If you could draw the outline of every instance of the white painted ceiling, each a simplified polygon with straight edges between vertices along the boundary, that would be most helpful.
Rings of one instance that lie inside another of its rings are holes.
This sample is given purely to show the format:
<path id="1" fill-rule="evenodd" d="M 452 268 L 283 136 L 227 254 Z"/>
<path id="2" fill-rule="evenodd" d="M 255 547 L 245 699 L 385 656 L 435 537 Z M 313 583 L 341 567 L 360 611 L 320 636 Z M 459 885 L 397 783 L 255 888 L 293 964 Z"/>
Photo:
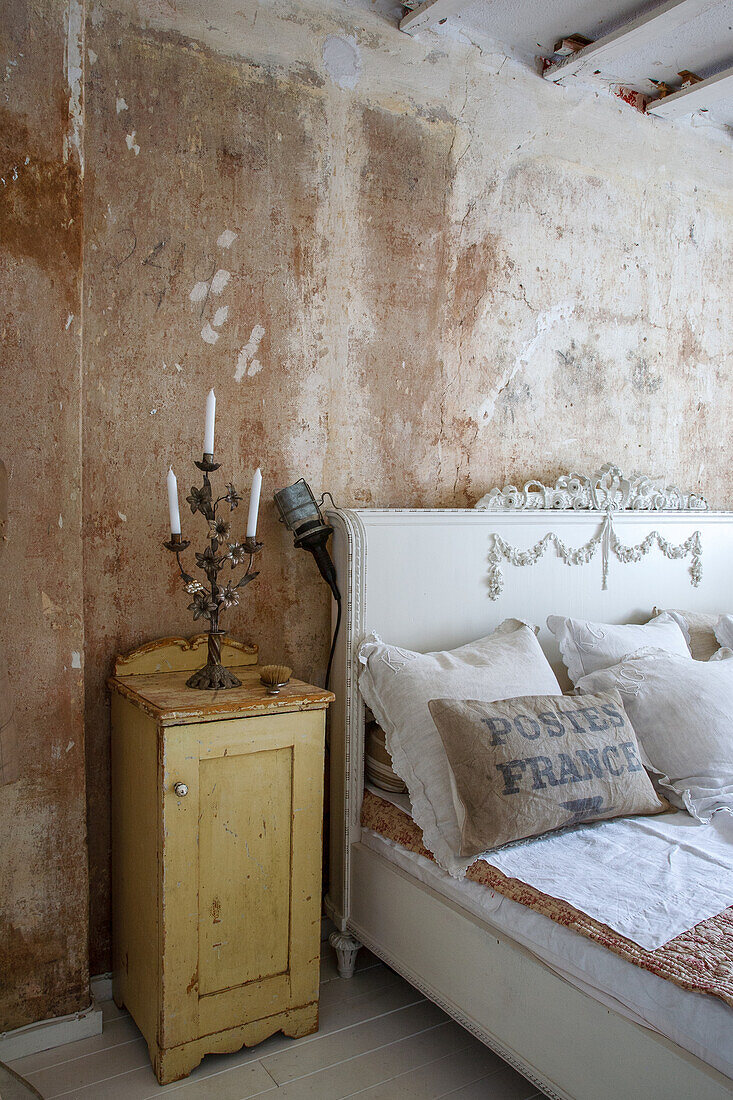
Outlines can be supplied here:
<path id="1" fill-rule="evenodd" d="M 573 33 L 579 33 L 596 40 L 640 14 L 657 6 L 658 0 L 640 4 L 631 0 L 550 0 L 546 2 L 530 0 L 467 0 L 466 5 L 453 17 L 456 22 L 494 39 L 524 57 L 551 56 L 554 44 L 558 39 Z"/>
<path id="2" fill-rule="evenodd" d="M 450 22 L 470 34 L 492 39 L 509 53 L 529 61 L 537 57 L 550 57 L 556 40 L 573 33 L 580 33 L 593 40 L 601 38 L 637 17 L 660 7 L 660 0 L 643 3 L 630 0 L 471 0 L 450 15 Z M 673 31 L 657 36 L 652 43 L 628 51 L 601 74 L 603 79 L 645 92 L 653 91 L 652 79 L 680 86 L 679 72 L 685 68 L 704 78 L 733 65 L 733 0 L 711 0 L 703 11 L 693 14 Z M 733 101 L 733 97 L 716 105 L 709 116 L 711 121 L 733 127 Z"/>

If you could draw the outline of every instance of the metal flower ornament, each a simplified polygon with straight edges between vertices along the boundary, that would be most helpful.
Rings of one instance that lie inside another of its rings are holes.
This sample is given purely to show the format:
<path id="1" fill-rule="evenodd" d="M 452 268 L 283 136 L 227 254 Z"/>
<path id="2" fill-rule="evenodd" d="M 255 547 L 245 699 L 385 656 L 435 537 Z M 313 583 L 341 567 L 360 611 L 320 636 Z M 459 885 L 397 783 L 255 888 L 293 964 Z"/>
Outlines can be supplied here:
<path id="1" fill-rule="evenodd" d="M 181 537 L 177 482 L 171 468 L 168 475 L 168 492 L 172 539 L 164 543 L 164 547 L 175 554 L 185 591 L 192 597 L 188 607 L 195 620 L 208 619 L 208 662 L 187 680 L 187 687 L 214 690 L 241 686 L 241 681 L 221 663 L 221 644 L 226 632 L 220 628 L 221 613 L 239 604 L 241 591 L 260 574 L 254 570 L 254 561 L 264 545 L 255 538 L 262 476 L 258 467 L 254 475 L 247 524 L 247 533 L 242 541 L 231 541 L 231 521 L 223 515 L 219 515 L 218 510 L 228 505 L 229 514 L 240 505 L 242 498 L 231 483 L 227 484 L 225 493 L 215 499 L 209 475 L 221 467 L 213 461 L 213 444 L 215 400 L 212 390 L 207 401 L 207 418 L 203 460 L 194 464 L 203 472 L 203 484 L 200 488 L 192 486 L 186 499 L 192 514 L 201 513 L 207 524 L 208 546 L 201 552 L 195 552 L 196 567 L 205 575 L 206 583 L 194 577 L 183 568 L 181 554 L 191 543 Z M 246 564 L 245 572 L 237 581 L 232 577 L 221 578 L 222 571 L 238 569 Z"/>

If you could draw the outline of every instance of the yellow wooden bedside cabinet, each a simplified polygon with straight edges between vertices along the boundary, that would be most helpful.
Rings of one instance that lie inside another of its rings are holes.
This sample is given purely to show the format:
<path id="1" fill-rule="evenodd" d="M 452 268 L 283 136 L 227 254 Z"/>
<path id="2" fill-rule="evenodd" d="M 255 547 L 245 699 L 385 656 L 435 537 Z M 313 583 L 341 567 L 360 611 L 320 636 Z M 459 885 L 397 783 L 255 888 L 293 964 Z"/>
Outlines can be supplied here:
<path id="1" fill-rule="evenodd" d="M 243 686 L 223 691 L 190 690 L 184 682 L 206 659 L 206 634 L 192 639 L 163 639 L 118 659 L 109 685 L 112 693 L 112 757 L 114 1000 L 127 1008 L 146 1039 L 157 1078 L 162 1085 L 187 1075 L 206 1053 L 233 1051 L 259 1042 L 276 1031 L 298 1037 L 317 1030 L 321 900 L 323 759 L 326 710 L 333 694 L 292 679 L 277 696 L 268 696 L 258 677 L 256 648 L 227 640 L 222 647 L 222 664 L 235 668 Z"/>

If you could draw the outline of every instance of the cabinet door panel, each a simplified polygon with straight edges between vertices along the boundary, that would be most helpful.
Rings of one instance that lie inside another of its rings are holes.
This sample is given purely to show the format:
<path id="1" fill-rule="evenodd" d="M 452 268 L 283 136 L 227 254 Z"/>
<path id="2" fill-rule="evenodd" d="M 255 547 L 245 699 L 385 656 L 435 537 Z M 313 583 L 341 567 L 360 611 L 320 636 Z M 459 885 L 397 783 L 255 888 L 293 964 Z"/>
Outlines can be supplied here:
<path id="1" fill-rule="evenodd" d="M 309 1004 L 317 998 L 320 931 L 320 879 L 324 714 L 320 710 L 175 726 L 164 731 L 163 806 L 163 956 L 161 1045 L 168 1047 L 208 1034 Z M 173 787 L 178 780 L 187 783 L 188 795 L 177 798 Z"/>
<path id="2" fill-rule="evenodd" d="M 199 776 L 199 935 L 199 996 L 203 996 L 286 972 L 289 967 L 290 877 L 292 801 L 292 747 L 239 753 L 236 746 L 225 756 L 201 760 Z"/>

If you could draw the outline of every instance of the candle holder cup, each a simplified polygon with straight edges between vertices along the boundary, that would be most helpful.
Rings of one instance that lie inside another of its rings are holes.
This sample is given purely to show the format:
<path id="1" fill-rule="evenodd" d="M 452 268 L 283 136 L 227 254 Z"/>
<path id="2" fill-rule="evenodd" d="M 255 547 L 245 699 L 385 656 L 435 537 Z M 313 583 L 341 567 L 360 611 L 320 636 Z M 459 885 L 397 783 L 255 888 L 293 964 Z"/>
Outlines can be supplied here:
<path id="1" fill-rule="evenodd" d="M 213 455 L 204 453 L 202 461 L 194 463 L 203 473 L 202 488 L 192 487 L 187 500 L 193 514 L 200 512 L 207 521 L 209 528 L 209 543 L 203 553 L 196 553 L 196 566 L 205 574 L 207 583 L 198 580 L 184 570 L 180 555 L 191 544 L 179 534 L 172 534 L 171 539 L 163 544 L 165 548 L 174 553 L 185 589 L 192 598 L 189 608 L 193 613 L 194 621 L 205 617 L 209 622 L 207 663 L 187 680 L 188 687 L 206 690 L 219 690 L 241 686 L 241 681 L 221 663 L 221 645 L 226 633 L 219 626 L 220 613 L 240 603 L 240 591 L 260 574 L 253 569 L 255 557 L 262 551 L 262 544 L 253 537 L 246 537 L 242 542 L 230 541 L 230 522 L 217 514 L 218 506 L 228 504 L 230 512 L 240 505 L 241 498 L 232 484 L 227 484 L 225 493 L 214 500 L 209 474 L 219 469 L 220 465 L 213 462 Z M 247 561 L 247 566 L 243 576 L 236 582 L 221 583 L 220 573 L 228 564 L 232 571 Z"/>

